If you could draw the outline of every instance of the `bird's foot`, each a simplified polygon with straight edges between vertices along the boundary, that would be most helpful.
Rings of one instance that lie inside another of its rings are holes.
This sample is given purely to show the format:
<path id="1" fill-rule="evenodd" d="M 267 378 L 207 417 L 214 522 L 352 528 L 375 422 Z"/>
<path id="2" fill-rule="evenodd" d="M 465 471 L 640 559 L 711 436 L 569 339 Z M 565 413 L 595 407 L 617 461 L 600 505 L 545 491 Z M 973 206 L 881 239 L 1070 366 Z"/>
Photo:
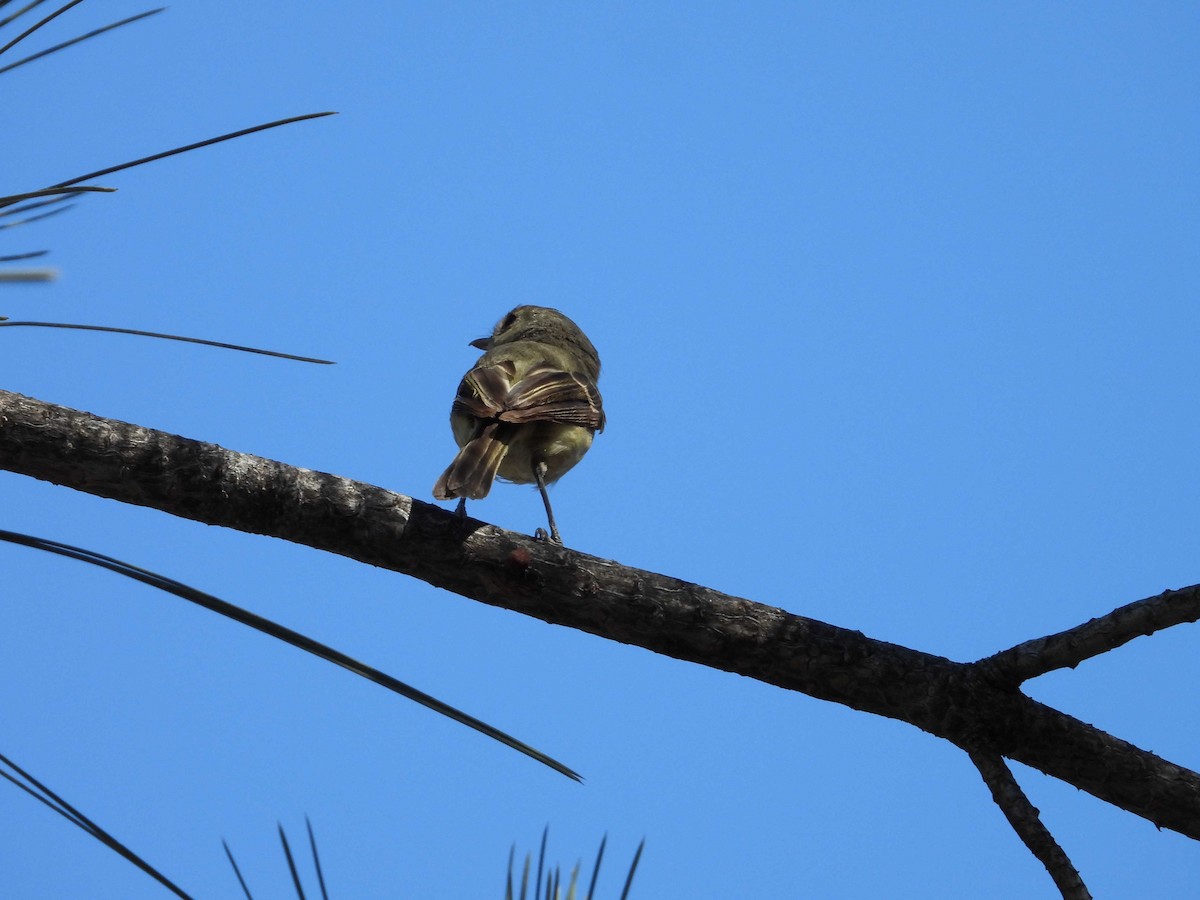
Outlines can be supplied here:
<path id="1" fill-rule="evenodd" d="M 535 540 L 557 545 L 562 547 L 563 543 L 561 536 L 555 527 L 549 535 L 545 529 L 538 527 L 533 536 Z"/>

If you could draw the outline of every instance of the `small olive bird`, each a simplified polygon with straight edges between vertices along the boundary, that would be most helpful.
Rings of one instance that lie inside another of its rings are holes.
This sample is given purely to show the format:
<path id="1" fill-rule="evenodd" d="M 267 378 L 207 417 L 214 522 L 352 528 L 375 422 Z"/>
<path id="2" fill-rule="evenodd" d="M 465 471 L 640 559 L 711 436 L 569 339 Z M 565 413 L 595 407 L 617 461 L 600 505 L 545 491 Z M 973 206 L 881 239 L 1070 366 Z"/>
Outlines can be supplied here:
<path id="1" fill-rule="evenodd" d="M 485 351 L 459 385 L 450 416 L 452 431 L 460 451 L 433 487 L 433 497 L 443 500 L 460 497 L 459 512 L 465 511 L 465 499 L 486 498 L 496 477 L 521 484 L 536 483 L 546 508 L 552 543 L 562 544 L 546 488 L 572 468 L 590 448 L 595 432 L 604 429 L 605 416 L 597 384 L 601 361 L 592 343 L 575 323 L 556 309 L 522 304 L 507 314 L 496 326 L 491 336 L 472 341 L 470 345 Z M 545 539 L 545 532 L 539 528 L 535 536 Z"/>

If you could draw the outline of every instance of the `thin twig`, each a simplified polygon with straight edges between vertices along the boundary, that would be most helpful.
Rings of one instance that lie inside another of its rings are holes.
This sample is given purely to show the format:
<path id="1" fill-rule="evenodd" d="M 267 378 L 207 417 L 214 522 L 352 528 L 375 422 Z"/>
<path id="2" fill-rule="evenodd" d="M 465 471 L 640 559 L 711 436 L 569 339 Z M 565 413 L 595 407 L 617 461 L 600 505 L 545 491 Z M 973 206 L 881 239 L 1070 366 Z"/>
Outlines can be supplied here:
<path id="1" fill-rule="evenodd" d="M 546 824 L 542 837 L 537 870 L 537 877 L 535 883 L 535 895 L 540 894 L 542 882 L 543 871 L 547 847 L 548 835 L 548 823 Z"/>
<path id="2" fill-rule="evenodd" d="M 620 900 L 627 900 L 636 871 L 645 846 L 645 838 L 643 838 L 639 845 L 631 864 L 620 898 Z"/>
<path id="3" fill-rule="evenodd" d="M 77 192 L 64 192 L 49 199 L 39 200 L 11 208 L 0 210 L 0 217 L 6 217 L 23 213 L 34 209 L 65 202 L 73 199 Z"/>
<path id="4" fill-rule="evenodd" d="M 141 13 L 99 28 L 87 33 L 45 49 L 0 68 L 0 75 L 25 64 L 109 31 L 164 11 L 165 8 L 158 8 Z"/>
<path id="5" fill-rule="evenodd" d="M 588 891 L 586 896 L 586 900 L 593 900 L 598 877 L 606 846 L 607 840 L 607 834 L 605 834 L 602 839 L 595 863 Z"/>
<path id="6" fill-rule="evenodd" d="M 1179 590 L 1172 590 L 1122 606 L 1106 615 L 1060 633 L 1027 641 L 979 661 L 977 665 L 996 681 L 1014 686 L 1032 678 L 1060 668 L 1073 668 L 1083 661 L 1111 650 L 1139 637 L 1176 625 L 1200 620 L 1200 584 Z"/>
<path id="7" fill-rule="evenodd" d="M 0 270 L 0 283 L 22 283 L 49 282 L 55 280 L 58 275 L 58 270 L 53 268 Z"/>
<path id="8" fill-rule="evenodd" d="M 334 365 L 335 362 L 318 358 L 313 358 L 269 350 L 204 339 L 116 327 L 27 321 L 0 321 L 0 327 L 24 326 L 43 327 L 135 335 L 197 344 L 316 364 Z"/>
<path id="9" fill-rule="evenodd" d="M 32 0 L 28 4 L 0 21 L 0 27 L 6 26 L 14 21 L 21 16 L 45 2 L 45 0 Z M 0 0 L 0 9 L 8 5 L 12 0 Z"/>
<path id="10" fill-rule="evenodd" d="M 226 841 L 223 838 L 222 843 L 228 859 L 234 871 L 240 885 L 245 893 L 247 900 L 254 900 L 243 877 L 239 867 Z"/>
<path id="11" fill-rule="evenodd" d="M 49 210 L 21 219 L 15 221 L 4 223 L 0 223 L 0 230 L 3 230 L 20 226 L 45 219 L 60 214 L 73 208 L 76 205 L 72 203 Z"/>
<path id="12" fill-rule="evenodd" d="M 305 818 L 313 860 L 323 900 L 329 900 L 314 834 L 310 819 L 306 814 Z"/>
<path id="13" fill-rule="evenodd" d="M 0 28 L 4 27 L 14 21 L 22 15 L 44 2 L 46 0 L 31 0 L 26 6 L 20 9 L 3 19 L 0 19 Z M 0 0 L 0 9 L 8 5 L 12 0 Z"/>
<path id="14" fill-rule="evenodd" d="M 521 887 L 520 896 L 521 900 L 527 900 L 528 891 L 531 868 L 531 857 L 528 853 L 525 858 L 522 874 Z"/>
<path id="15" fill-rule="evenodd" d="M 56 188 L 75 186 L 80 182 L 110 174 L 158 160 L 243 136 L 297 122 L 335 115 L 335 111 L 324 111 L 285 118 L 212 138 L 103 169 L 53 185 Z"/>
<path id="16" fill-rule="evenodd" d="M 109 193 L 116 192 L 117 188 L 94 186 L 74 185 L 76 186 L 64 187 L 58 186 L 29 192 L 0 196 L 0 208 L 4 208 L 28 199 L 57 195 L 71 195 L 84 192 L 100 192 Z"/>
<path id="17" fill-rule="evenodd" d="M 342 667 L 360 676 L 483 734 L 577 781 L 582 781 L 581 776 L 565 765 L 498 729 L 343 653 L 284 626 L 170 578 L 99 553 L 59 542 L 0 529 L 0 540 L 49 552 L 92 564 L 180 597 Z"/>
<path id="18" fill-rule="evenodd" d="M 299 900 L 305 900 L 305 896 L 295 863 L 285 832 L 281 823 L 278 823 L 279 834 L 283 847 L 288 865 Z"/>
<path id="19" fill-rule="evenodd" d="M 1065 900 L 1091 900 L 1091 896 L 1070 860 L 1040 819 L 1039 812 L 1028 799 L 1002 758 L 994 753 L 972 750 L 968 753 L 990 790 L 995 801 L 1024 844 L 1046 868 Z"/>
<path id="20" fill-rule="evenodd" d="M 82 2 L 82 0 L 71 0 L 71 1 L 35 24 L 7 44 L 0 48 L 0 55 L 1 55 L 51 21 L 72 8 Z"/>
<path id="21" fill-rule="evenodd" d="M 6 766 L 19 775 L 20 779 L 0 770 L 0 776 L 14 784 L 123 857 L 163 885 L 179 897 L 190 900 L 190 896 L 139 856 L 45 785 L 4 755 L 0 754 L 0 765 Z"/>

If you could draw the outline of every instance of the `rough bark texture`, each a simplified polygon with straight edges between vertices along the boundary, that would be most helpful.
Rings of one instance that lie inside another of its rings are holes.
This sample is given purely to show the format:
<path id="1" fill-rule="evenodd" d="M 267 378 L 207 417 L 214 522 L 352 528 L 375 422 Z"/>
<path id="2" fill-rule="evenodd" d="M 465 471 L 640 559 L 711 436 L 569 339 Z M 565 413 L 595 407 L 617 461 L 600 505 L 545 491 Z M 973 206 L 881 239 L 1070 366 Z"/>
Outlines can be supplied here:
<path id="1" fill-rule="evenodd" d="M 733 672 L 853 708 L 905 721 L 970 751 L 992 753 L 1022 762 L 1162 826 L 1200 840 L 1200 776 L 1022 695 L 1008 666 L 962 663 L 872 639 L 864 635 L 690 583 L 536 541 L 367 484 L 226 450 L 220 447 L 0 392 L 0 468 L 125 502 L 216 525 L 282 538 L 401 572 L 463 596 L 685 660 Z M 1178 603 L 1196 604 L 1200 588 L 1172 592 Z M 1021 674 L 1039 666 L 1023 662 Z"/>
<path id="2" fill-rule="evenodd" d="M 1039 812 L 1027 798 L 1001 757 L 989 753 L 971 752 L 971 758 L 990 790 L 995 801 L 1029 850 L 1045 866 L 1065 900 L 1092 900 L 1091 895 L 1070 860 L 1040 820 Z"/>
<path id="3" fill-rule="evenodd" d="M 1171 591 L 1123 606 L 1102 617 L 1060 633 L 1027 641 L 980 661 L 994 680 L 1016 685 L 1026 680 L 1059 668 L 1073 668 L 1084 660 L 1116 648 L 1140 636 L 1145 636 L 1173 625 L 1194 622 L 1200 617 L 1200 591 L 1194 587 Z"/>

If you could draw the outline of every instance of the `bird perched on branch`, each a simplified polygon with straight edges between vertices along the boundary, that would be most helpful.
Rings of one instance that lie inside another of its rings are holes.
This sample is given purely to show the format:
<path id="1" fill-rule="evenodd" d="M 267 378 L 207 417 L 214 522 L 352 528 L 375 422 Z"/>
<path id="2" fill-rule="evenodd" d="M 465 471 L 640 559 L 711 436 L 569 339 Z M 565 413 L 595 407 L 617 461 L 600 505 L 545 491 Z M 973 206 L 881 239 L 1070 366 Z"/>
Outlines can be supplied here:
<path id="1" fill-rule="evenodd" d="M 526 305 L 514 308 L 497 324 L 491 336 L 470 342 L 485 352 L 460 382 L 451 412 L 451 427 L 460 451 L 432 489 L 435 499 L 460 498 L 459 511 L 465 512 L 465 499 L 486 498 L 496 477 L 516 483 L 536 483 L 546 508 L 551 542 L 562 544 L 546 488 L 577 464 L 591 446 L 594 434 L 604 428 L 605 416 L 597 384 L 601 364 L 595 347 L 574 322 L 555 309 Z M 539 528 L 536 535 L 545 540 L 545 532 Z"/>

